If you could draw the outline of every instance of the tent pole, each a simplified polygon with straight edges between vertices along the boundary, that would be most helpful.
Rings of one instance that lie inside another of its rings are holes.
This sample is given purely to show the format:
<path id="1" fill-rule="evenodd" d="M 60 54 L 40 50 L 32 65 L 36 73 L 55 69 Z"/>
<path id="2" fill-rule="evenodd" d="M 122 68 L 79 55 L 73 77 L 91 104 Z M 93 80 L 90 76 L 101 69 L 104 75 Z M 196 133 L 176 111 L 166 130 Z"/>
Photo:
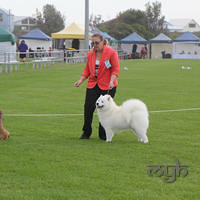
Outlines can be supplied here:
<path id="1" fill-rule="evenodd" d="M 89 49 L 89 0 L 85 0 L 85 49 Z"/>

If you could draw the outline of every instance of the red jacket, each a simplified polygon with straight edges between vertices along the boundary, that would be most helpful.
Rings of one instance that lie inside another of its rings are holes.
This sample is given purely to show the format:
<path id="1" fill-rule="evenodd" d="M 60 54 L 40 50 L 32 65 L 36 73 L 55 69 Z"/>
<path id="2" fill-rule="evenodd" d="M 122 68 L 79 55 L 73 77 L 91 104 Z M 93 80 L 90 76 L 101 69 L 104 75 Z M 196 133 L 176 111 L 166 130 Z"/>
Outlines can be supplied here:
<path id="1" fill-rule="evenodd" d="M 108 90 L 111 77 L 113 74 L 117 76 L 118 76 L 119 72 L 119 61 L 117 52 L 113 49 L 109 47 L 104 45 L 102 53 L 100 60 L 98 71 L 97 78 L 95 78 L 95 71 L 96 55 L 96 51 L 90 51 L 88 52 L 86 66 L 82 74 L 83 77 L 84 75 L 87 79 L 89 77 L 88 83 L 87 84 L 87 88 L 94 88 L 97 83 L 101 90 Z M 114 87 L 119 84 L 118 83 L 116 79 L 114 82 Z M 108 64 L 109 62 L 111 66 L 110 67 L 107 65 L 109 67 L 106 67 L 106 61 Z"/>

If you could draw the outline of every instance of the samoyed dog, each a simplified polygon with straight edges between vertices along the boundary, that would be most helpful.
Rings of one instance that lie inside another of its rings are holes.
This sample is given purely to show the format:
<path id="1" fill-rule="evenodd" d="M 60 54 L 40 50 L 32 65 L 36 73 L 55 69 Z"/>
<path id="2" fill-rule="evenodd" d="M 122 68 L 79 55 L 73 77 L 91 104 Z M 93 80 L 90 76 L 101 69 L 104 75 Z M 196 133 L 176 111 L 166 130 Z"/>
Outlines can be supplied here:
<path id="1" fill-rule="evenodd" d="M 110 95 L 102 95 L 97 99 L 96 104 L 97 112 L 99 120 L 101 124 L 104 128 L 106 132 L 106 142 L 111 142 L 113 136 L 115 132 L 119 132 L 127 129 L 131 129 L 136 133 L 139 142 L 148 143 L 148 138 L 146 134 L 149 125 L 148 112 L 146 105 L 141 101 L 137 99 L 130 99 L 124 102 L 121 106 L 117 106 L 116 104 Z"/>

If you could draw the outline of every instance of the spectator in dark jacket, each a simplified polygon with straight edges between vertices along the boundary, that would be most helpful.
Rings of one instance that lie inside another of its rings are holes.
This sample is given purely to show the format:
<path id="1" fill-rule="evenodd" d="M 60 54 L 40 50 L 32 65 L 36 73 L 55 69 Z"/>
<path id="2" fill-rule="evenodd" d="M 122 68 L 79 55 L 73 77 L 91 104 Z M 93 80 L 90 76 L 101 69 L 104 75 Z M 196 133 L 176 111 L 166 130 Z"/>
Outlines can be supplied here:
<path id="1" fill-rule="evenodd" d="M 24 40 L 22 40 L 18 47 L 18 49 L 20 53 L 20 58 L 21 62 L 25 62 L 26 56 L 26 52 L 28 49 L 28 47 Z"/>

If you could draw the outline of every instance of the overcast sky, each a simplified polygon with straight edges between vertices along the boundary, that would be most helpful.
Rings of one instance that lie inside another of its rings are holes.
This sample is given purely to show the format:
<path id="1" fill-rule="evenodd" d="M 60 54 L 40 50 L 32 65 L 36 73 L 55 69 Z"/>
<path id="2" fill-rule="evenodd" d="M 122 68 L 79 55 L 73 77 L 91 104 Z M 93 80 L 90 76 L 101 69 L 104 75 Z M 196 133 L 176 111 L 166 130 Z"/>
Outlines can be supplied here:
<path id="1" fill-rule="evenodd" d="M 11 13 L 17 16 L 32 16 L 36 13 L 36 9 L 42 12 L 42 7 L 47 4 L 53 4 L 59 12 L 60 11 L 66 18 L 66 26 L 74 22 L 78 24 L 79 26 L 84 27 L 85 9 L 85 0 L 1 0 L 0 7 L 9 10 L 10 8 Z M 122 12 L 130 8 L 135 9 L 145 10 L 145 4 L 148 2 L 155 2 L 151 0 L 93 0 L 89 0 L 89 4 L 90 14 L 96 15 L 100 14 L 105 21 L 116 17 L 119 12 Z M 200 0 L 158 0 L 162 5 L 162 15 L 164 15 L 167 20 L 177 18 L 189 18 L 193 19 L 200 24 Z"/>

